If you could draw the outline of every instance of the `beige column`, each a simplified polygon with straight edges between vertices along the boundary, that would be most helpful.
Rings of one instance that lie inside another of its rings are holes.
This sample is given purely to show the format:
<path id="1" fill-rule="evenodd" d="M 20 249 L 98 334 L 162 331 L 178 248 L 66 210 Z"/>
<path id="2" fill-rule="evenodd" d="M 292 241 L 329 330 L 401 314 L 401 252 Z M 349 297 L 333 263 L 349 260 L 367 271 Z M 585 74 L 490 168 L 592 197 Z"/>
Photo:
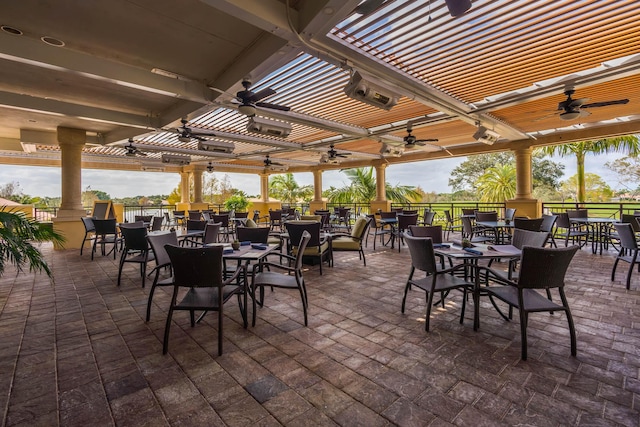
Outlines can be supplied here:
<path id="1" fill-rule="evenodd" d="M 376 202 L 382 202 L 386 201 L 386 164 L 382 163 L 375 166 L 376 174 Z"/>
<path id="2" fill-rule="evenodd" d="M 190 201 L 189 190 L 189 172 L 183 171 L 181 172 L 180 173 L 181 181 L 180 185 L 181 197 L 181 203 L 189 203 Z"/>
<path id="3" fill-rule="evenodd" d="M 314 197 L 313 201 L 316 202 L 322 202 L 322 170 L 313 170 L 314 186 Z"/>
<path id="4" fill-rule="evenodd" d="M 269 202 L 269 184 L 268 180 L 269 178 L 269 174 L 263 173 L 261 173 L 260 176 L 261 199 L 261 201 L 266 203 Z"/>
<path id="5" fill-rule="evenodd" d="M 80 216 L 86 216 L 82 204 L 81 167 L 82 163 L 82 151 L 86 141 L 86 133 L 84 130 L 61 127 L 57 128 L 57 137 L 61 152 L 61 205 L 57 216 L 62 217 L 72 216 L 77 218 Z"/>
<path id="6" fill-rule="evenodd" d="M 202 197 L 203 181 L 203 168 L 197 166 L 192 170 L 193 175 L 194 187 L 194 203 L 202 203 L 203 201 Z"/>
<path id="7" fill-rule="evenodd" d="M 56 217 L 52 219 L 53 223 L 53 228 L 65 238 L 64 246 L 55 246 L 56 251 L 63 248 L 70 249 L 80 248 L 83 243 L 84 229 L 80 218 L 87 215 L 82 205 L 82 185 L 81 180 L 82 150 L 86 141 L 86 132 L 82 130 L 62 127 L 57 128 L 57 138 L 61 153 L 61 205 Z"/>
<path id="8" fill-rule="evenodd" d="M 532 149 L 530 148 L 521 148 L 514 150 L 516 161 L 516 200 L 523 199 L 532 199 Z"/>

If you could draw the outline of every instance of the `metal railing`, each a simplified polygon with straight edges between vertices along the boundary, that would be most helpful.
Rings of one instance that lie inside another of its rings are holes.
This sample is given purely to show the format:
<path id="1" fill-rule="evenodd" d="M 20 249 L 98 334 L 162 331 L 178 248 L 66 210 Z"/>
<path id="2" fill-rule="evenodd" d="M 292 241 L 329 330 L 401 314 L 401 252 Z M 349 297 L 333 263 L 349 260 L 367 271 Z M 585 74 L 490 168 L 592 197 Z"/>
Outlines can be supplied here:
<path id="1" fill-rule="evenodd" d="M 355 216 L 360 215 L 370 214 L 371 210 L 370 203 L 346 203 L 348 204 L 340 203 L 327 203 L 327 209 L 333 211 L 334 209 L 343 207 L 346 208 L 350 208 L 350 212 Z"/>
<path id="2" fill-rule="evenodd" d="M 563 212 L 568 210 L 587 209 L 589 217 L 621 218 L 623 213 L 626 214 L 632 214 L 636 211 L 640 211 L 640 203 L 636 202 L 620 202 L 616 203 L 608 202 L 587 202 L 583 203 L 569 202 L 542 202 L 542 211 L 546 214 L 550 214 L 553 212 Z"/>
<path id="3" fill-rule="evenodd" d="M 422 221 L 425 209 L 436 212 L 433 222 L 434 225 L 446 223 L 445 210 L 449 210 L 452 218 L 457 218 L 463 214 L 463 209 L 472 209 L 482 211 L 497 211 L 499 216 L 503 217 L 506 207 L 506 203 L 490 202 L 478 202 L 472 201 L 468 202 L 445 202 L 423 203 L 392 203 L 391 209 L 403 208 L 405 210 L 418 210 L 419 221 Z"/>

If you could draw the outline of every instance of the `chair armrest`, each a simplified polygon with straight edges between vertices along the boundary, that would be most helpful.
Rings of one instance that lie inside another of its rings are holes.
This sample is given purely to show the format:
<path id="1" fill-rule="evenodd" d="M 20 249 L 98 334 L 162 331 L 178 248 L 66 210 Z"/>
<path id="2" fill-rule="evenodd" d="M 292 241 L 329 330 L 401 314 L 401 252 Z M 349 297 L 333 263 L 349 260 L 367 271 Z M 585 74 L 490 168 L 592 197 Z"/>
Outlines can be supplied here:
<path id="1" fill-rule="evenodd" d="M 502 276 L 497 274 L 494 270 L 488 267 L 482 266 L 475 266 L 476 271 L 478 276 L 484 271 L 484 275 L 485 283 L 488 283 L 489 280 L 499 284 L 518 287 L 517 282 L 509 280 Z"/>
<path id="2" fill-rule="evenodd" d="M 265 266 L 268 267 L 272 267 L 284 270 L 290 272 L 294 272 L 297 270 L 293 267 L 285 266 L 283 265 L 271 262 L 261 262 L 253 265 L 253 269 L 252 273 L 254 277 L 258 270 L 262 270 Z"/>
<path id="3" fill-rule="evenodd" d="M 233 281 L 237 280 L 240 275 L 240 273 L 244 273 L 245 278 L 246 276 L 246 265 L 242 264 L 238 266 L 239 267 L 235 270 L 234 274 L 227 279 L 223 282 L 223 286 L 230 285 Z"/>

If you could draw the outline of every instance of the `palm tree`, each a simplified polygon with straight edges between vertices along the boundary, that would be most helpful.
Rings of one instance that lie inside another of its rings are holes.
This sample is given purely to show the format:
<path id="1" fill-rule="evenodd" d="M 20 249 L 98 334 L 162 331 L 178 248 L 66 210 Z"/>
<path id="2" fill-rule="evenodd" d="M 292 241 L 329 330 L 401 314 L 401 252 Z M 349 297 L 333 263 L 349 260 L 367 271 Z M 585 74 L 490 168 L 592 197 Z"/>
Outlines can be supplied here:
<path id="1" fill-rule="evenodd" d="M 501 202 L 514 198 L 516 193 L 516 169 L 513 164 L 498 165 L 488 168 L 482 176 L 480 176 L 476 182 L 477 191 L 480 196 L 480 201 L 487 202 Z"/>
<path id="2" fill-rule="evenodd" d="M 310 199 L 313 194 L 313 189 L 311 185 L 300 186 L 295 179 L 292 173 L 273 175 L 269 181 L 269 196 L 286 203 L 296 203 L 302 200 Z"/>
<path id="3" fill-rule="evenodd" d="M 577 142 L 560 145 L 548 146 L 542 148 L 543 152 L 550 155 L 557 155 L 564 157 L 575 154 L 577 162 L 577 179 L 578 181 L 577 202 L 585 202 L 585 177 L 584 162 L 586 154 L 591 153 L 595 155 L 613 152 L 627 152 L 628 155 L 633 156 L 640 154 L 640 143 L 637 135 L 628 135 L 619 137 Z"/>
<path id="4" fill-rule="evenodd" d="M 52 273 L 42 254 L 31 242 L 39 242 L 52 241 L 56 244 L 61 245 L 65 242 L 63 236 L 53 230 L 49 225 L 41 223 L 34 219 L 26 217 L 23 212 L 0 211 L 0 277 L 8 263 L 15 266 L 19 272 L 23 272 L 25 265 L 29 265 L 29 271 L 44 271 L 51 279 Z"/>
<path id="5" fill-rule="evenodd" d="M 350 185 L 332 191 L 328 196 L 330 202 L 339 204 L 356 203 L 368 203 L 376 198 L 376 180 L 374 176 L 374 171 L 371 166 L 370 168 L 362 168 L 348 169 L 343 171 L 350 181 Z M 394 202 L 403 203 L 419 200 L 421 196 L 414 186 L 399 185 L 393 186 L 385 182 L 385 190 L 387 199 Z"/>

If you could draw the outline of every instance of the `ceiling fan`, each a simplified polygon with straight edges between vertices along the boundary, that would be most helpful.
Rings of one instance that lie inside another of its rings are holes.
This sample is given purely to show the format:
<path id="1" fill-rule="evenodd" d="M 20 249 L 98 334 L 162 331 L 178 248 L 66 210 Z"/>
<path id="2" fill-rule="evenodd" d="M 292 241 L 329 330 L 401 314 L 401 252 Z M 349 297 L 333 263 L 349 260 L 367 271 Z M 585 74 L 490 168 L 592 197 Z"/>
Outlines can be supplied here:
<path id="1" fill-rule="evenodd" d="M 244 90 L 237 92 L 236 97 L 240 104 L 237 109 L 243 114 L 249 117 L 252 117 L 256 115 L 256 107 L 268 108 L 283 111 L 290 111 L 290 108 L 285 106 L 265 102 L 261 102 L 261 100 L 277 93 L 271 88 L 266 88 L 256 92 L 251 91 L 252 82 L 245 78 L 242 82 Z"/>
<path id="2" fill-rule="evenodd" d="M 141 151 L 136 147 L 133 144 L 134 140 L 131 138 L 128 139 L 128 143 L 129 144 L 124 147 L 126 151 L 125 155 L 129 157 L 142 156 L 147 156 L 147 154 Z"/>
<path id="3" fill-rule="evenodd" d="M 208 136 L 215 136 L 215 133 L 213 131 L 204 129 L 193 129 L 188 126 L 188 121 L 185 119 L 181 119 L 182 126 L 175 129 L 178 134 L 178 140 L 182 142 L 189 142 L 193 139 L 200 141 L 207 140 L 201 136 L 205 135 Z"/>
<path id="4" fill-rule="evenodd" d="M 267 154 L 264 159 L 263 162 L 266 170 L 285 170 L 289 167 L 288 166 L 281 163 L 275 162 L 271 160 L 269 155 Z"/>
<path id="5" fill-rule="evenodd" d="M 405 145 L 405 149 L 412 149 L 417 146 L 434 145 L 428 143 L 434 142 L 438 142 L 438 139 L 417 139 L 412 133 L 412 127 L 411 123 L 407 123 L 407 135 L 403 138 Z"/>
<path id="6" fill-rule="evenodd" d="M 575 89 L 567 89 L 564 93 L 567 97 L 566 101 L 561 101 L 558 105 L 557 111 L 563 111 L 559 114 L 559 118 L 563 120 L 572 120 L 590 115 L 590 112 L 581 109 L 588 108 L 602 107 L 604 106 L 620 104 L 626 104 L 630 101 L 627 99 L 615 100 L 591 103 L 587 104 L 588 98 L 573 99 L 571 96 L 575 93 Z"/>

